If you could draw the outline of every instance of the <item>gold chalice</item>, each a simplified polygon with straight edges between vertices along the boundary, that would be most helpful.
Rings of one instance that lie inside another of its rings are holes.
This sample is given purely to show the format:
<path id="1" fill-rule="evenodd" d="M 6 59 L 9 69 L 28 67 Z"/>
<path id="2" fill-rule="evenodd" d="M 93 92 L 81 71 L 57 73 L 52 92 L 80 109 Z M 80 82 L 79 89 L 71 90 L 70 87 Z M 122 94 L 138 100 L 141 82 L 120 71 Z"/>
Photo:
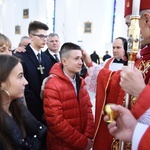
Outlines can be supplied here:
<path id="1" fill-rule="evenodd" d="M 119 112 L 118 111 L 114 111 L 111 109 L 111 105 L 112 106 L 117 104 L 109 103 L 105 105 L 104 109 L 104 113 L 109 116 L 109 121 L 108 119 L 107 123 L 111 123 L 113 121 L 119 116 Z"/>

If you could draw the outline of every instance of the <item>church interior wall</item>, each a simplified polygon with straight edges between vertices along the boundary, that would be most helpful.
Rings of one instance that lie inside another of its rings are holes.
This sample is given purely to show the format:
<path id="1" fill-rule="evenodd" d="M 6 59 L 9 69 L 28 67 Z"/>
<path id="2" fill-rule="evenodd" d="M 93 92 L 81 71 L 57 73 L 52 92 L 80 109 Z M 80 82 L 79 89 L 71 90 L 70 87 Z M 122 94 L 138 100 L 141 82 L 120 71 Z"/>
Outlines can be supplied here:
<path id="1" fill-rule="evenodd" d="M 65 42 L 73 42 L 78 44 L 82 46 L 90 55 L 95 49 L 100 56 L 101 56 L 105 53 L 106 49 L 112 53 L 111 44 L 112 22 L 113 16 L 113 6 L 114 0 L 83 0 L 56 0 L 55 24 L 55 32 L 59 34 L 62 45 Z M 28 26 L 31 21 L 36 20 L 42 21 L 43 23 L 47 23 L 47 11 L 46 13 L 47 5 L 46 0 L 4 0 L 3 5 L 0 5 L 0 19 L 2 20 L 0 24 L 0 32 L 6 35 L 11 39 L 13 47 L 17 47 L 21 37 L 28 34 Z M 114 38 L 120 36 L 126 36 L 126 28 L 124 24 L 123 11 L 124 6 L 123 1 L 117 0 L 116 9 L 116 17 L 114 29 Z M 91 22 L 92 24 L 91 33 L 84 33 L 84 22 Z M 23 9 L 29 9 L 29 18 L 23 18 Z M 15 34 L 15 26 L 18 25 L 22 28 L 20 34 Z"/>

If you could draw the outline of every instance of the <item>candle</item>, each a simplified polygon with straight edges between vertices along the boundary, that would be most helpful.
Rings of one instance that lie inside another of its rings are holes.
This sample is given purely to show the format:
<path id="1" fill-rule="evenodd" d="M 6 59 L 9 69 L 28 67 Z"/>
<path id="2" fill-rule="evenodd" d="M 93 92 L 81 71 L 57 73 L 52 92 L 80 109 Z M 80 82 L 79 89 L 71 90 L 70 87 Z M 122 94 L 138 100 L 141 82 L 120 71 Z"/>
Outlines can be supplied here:
<path id="1" fill-rule="evenodd" d="M 139 15 L 140 7 L 140 1 L 142 0 L 133 0 L 132 11 L 132 15 Z"/>

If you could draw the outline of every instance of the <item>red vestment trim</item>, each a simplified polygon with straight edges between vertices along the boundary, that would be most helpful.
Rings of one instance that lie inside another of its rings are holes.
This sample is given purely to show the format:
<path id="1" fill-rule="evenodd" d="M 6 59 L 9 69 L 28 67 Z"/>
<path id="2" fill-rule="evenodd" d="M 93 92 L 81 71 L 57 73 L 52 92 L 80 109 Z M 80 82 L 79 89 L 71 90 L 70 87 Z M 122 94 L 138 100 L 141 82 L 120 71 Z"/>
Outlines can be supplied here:
<path id="1" fill-rule="evenodd" d="M 109 69 L 110 62 L 111 64 L 114 60 L 114 58 L 110 58 L 106 63 L 104 66 L 104 68 Z"/>
<path id="2" fill-rule="evenodd" d="M 150 107 L 150 85 L 148 84 L 142 92 L 139 97 L 136 101 L 135 105 L 132 107 L 131 111 L 135 118 L 137 119 L 141 118 L 139 117 L 142 116 Z"/>

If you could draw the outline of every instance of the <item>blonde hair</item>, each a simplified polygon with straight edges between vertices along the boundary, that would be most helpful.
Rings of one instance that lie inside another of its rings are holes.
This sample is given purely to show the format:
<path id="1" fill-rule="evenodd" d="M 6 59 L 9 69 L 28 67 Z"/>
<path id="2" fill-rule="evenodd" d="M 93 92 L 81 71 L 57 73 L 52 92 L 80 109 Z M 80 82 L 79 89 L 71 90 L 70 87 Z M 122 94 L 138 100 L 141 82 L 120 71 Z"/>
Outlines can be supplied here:
<path id="1" fill-rule="evenodd" d="M 3 47 L 4 43 L 5 44 L 10 47 L 11 47 L 11 42 L 9 38 L 3 34 L 0 33 L 0 48 Z"/>

